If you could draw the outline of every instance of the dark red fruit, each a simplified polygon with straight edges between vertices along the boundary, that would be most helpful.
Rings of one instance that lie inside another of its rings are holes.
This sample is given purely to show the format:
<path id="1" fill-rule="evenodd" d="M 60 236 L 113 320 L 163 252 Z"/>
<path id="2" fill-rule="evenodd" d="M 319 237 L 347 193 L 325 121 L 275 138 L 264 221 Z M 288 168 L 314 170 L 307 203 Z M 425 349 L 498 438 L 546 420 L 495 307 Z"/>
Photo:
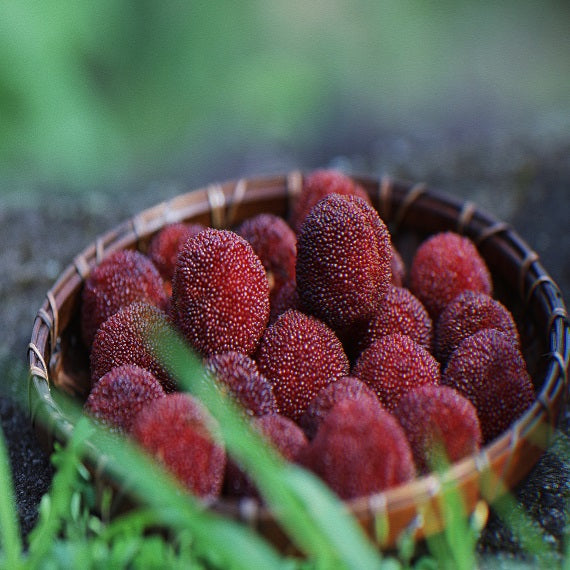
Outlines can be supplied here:
<path id="1" fill-rule="evenodd" d="M 344 197 L 333 193 L 320 201 L 307 216 L 298 236 L 297 253 L 297 286 L 301 307 L 322 320 L 334 329 L 347 327 L 374 314 L 382 297 L 387 293 L 392 278 L 391 267 L 392 250 L 389 232 L 375 210 L 362 199 L 354 196 Z"/>
<path id="2" fill-rule="evenodd" d="M 132 434 L 141 446 L 177 477 L 184 486 L 199 497 L 214 498 L 220 494 L 225 469 L 226 457 L 224 448 L 214 440 L 215 423 L 213 419 L 197 400 L 185 393 L 174 393 L 152 402 L 138 414 L 133 425 Z"/>
<path id="3" fill-rule="evenodd" d="M 254 418 L 251 425 L 261 432 L 270 445 L 274 447 L 285 460 L 295 462 L 308 443 L 306 436 L 300 427 L 287 417 L 274 413 Z M 259 496 L 253 483 L 241 469 L 230 458 L 226 468 L 225 492 L 233 496 Z"/>
<path id="4" fill-rule="evenodd" d="M 412 261 L 410 272 L 410 289 L 423 303 L 435 322 L 446 305 L 462 292 L 468 290 L 484 293 L 491 296 L 492 288 L 491 276 L 485 262 L 478 252 L 474 244 L 467 238 L 452 232 L 444 232 L 432 236 L 420 245 Z"/>
<path id="5" fill-rule="evenodd" d="M 84 411 L 94 418 L 110 426 L 113 430 L 126 433 L 130 432 L 135 417 L 148 403 L 155 399 L 164 397 L 165 393 L 159 381 L 148 371 L 134 365 L 124 365 L 112 369 L 99 380 L 93 387 L 84 405 Z"/>
<path id="6" fill-rule="evenodd" d="M 254 419 L 253 426 L 261 432 L 267 439 L 279 452 L 281 456 L 287 460 L 292 462 L 296 461 L 301 451 L 309 443 L 302 429 L 294 422 L 288 418 L 279 414 L 268 414 Z"/>
<path id="7" fill-rule="evenodd" d="M 364 382 L 375 391 L 380 401 L 391 412 L 397 405 L 399 400 L 404 394 L 425 384 L 438 384 L 440 380 L 440 369 L 438 361 L 424 348 L 413 341 L 410 337 L 400 334 L 391 334 L 382 337 L 374 342 L 360 355 L 353 369 L 352 374 Z"/>
<path id="8" fill-rule="evenodd" d="M 389 334 L 400 333 L 408 336 L 418 344 L 430 352 L 432 348 L 433 332 L 432 321 L 422 302 L 407 289 L 392 286 L 380 302 L 379 306 L 375 314 L 364 329 L 358 344 L 361 352 L 376 340 Z"/>
<path id="9" fill-rule="evenodd" d="M 315 437 L 300 457 L 300 462 L 320 476 L 341 499 L 350 499 L 376 493 L 396 486 L 414 478 L 415 470 L 411 450 L 403 429 L 392 415 L 367 399 L 342 400 L 333 407 L 322 423 Z"/>
<path id="10" fill-rule="evenodd" d="M 442 383 L 456 389 L 472 402 L 476 409 L 479 417 L 484 443 L 488 442 L 499 435 L 527 410 L 535 398 L 534 388 L 524 360 L 519 350 L 510 337 L 495 329 L 484 329 L 464 339 L 451 356 L 442 377 Z"/>
<path id="11" fill-rule="evenodd" d="M 269 324 L 272 324 L 277 318 L 281 314 L 290 309 L 299 309 L 299 299 L 295 280 L 292 280 L 285 283 L 271 298 L 270 315 Z"/>
<path id="12" fill-rule="evenodd" d="M 483 329 L 490 328 L 495 328 L 508 335 L 517 346 L 519 342 L 519 334 L 513 317 L 509 310 L 498 301 L 485 294 L 471 291 L 464 291 L 448 304 L 441 314 L 436 324 L 435 331 L 435 353 L 441 362 L 446 362 L 451 354 L 465 338 Z"/>
<path id="13" fill-rule="evenodd" d="M 294 420 L 298 419 L 321 388 L 341 377 L 347 375 L 349 370 L 349 362 L 340 342 L 332 330 L 319 320 L 295 310 L 289 310 L 281 315 L 266 331 L 261 341 L 256 357 L 261 373 L 271 382 L 281 413 Z"/>
<path id="14" fill-rule="evenodd" d="M 405 282 L 406 276 L 406 269 L 405 264 L 400 254 L 393 245 L 392 247 L 391 269 L 392 271 L 392 284 L 397 287 L 403 287 Z"/>
<path id="15" fill-rule="evenodd" d="M 172 311 L 173 319 L 192 346 L 204 356 L 219 352 L 236 351 L 250 354 L 255 350 L 266 326 L 269 316 L 269 284 L 262 263 L 247 241 L 232 231 L 208 228 L 186 241 L 180 252 L 173 281 Z"/>
<path id="16" fill-rule="evenodd" d="M 478 451 L 482 441 L 481 429 L 476 410 L 469 400 L 450 387 L 439 385 L 425 385 L 403 395 L 393 413 L 402 426 L 410 443 L 416 466 L 421 473 L 458 461 Z"/>
<path id="17" fill-rule="evenodd" d="M 330 384 L 321 389 L 316 396 L 310 403 L 305 412 L 299 420 L 299 424 L 303 429 L 309 439 L 313 439 L 319 427 L 326 416 L 336 403 L 344 399 L 357 400 L 363 398 L 367 398 L 373 401 L 380 407 L 381 405 L 374 391 L 363 382 L 355 377 L 349 376 L 345 376 Z"/>
<path id="18" fill-rule="evenodd" d="M 140 302 L 136 302 L 121 309 L 102 324 L 95 336 L 90 355 L 91 375 L 92 383 L 96 382 L 112 368 L 125 364 L 134 364 L 151 372 L 161 383 L 166 391 L 172 391 L 175 387 L 175 383 L 159 360 L 159 355 L 156 350 L 161 340 L 171 328 L 166 314 L 155 306 Z M 168 354 L 168 347 L 162 347 L 162 351 Z"/>
<path id="19" fill-rule="evenodd" d="M 172 280 L 176 265 L 178 254 L 185 241 L 206 228 L 202 224 L 194 223 L 190 224 L 182 223 L 174 223 L 166 226 L 153 237 L 149 244 L 147 255 L 158 269 L 164 280 Z"/>
<path id="20" fill-rule="evenodd" d="M 81 318 L 82 337 L 86 346 L 90 347 L 97 330 L 104 321 L 121 308 L 135 301 L 141 301 L 164 308 L 167 302 L 167 298 L 164 290 L 164 282 L 155 266 L 147 257 L 138 251 L 128 250 L 121 250 L 112 254 L 92 270 L 85 283 L 82 293 Z"/>
<path id="21" fill-rule="evenodd" d="M 296 247 L 296 235 L 284 219 L 273 214 L 263 213 L 248 219 L 239 226 L 236 232 L 249 242 L 261 261 L 267 273 L 270 286 L 270 297 L 271 301 L 284 284 L 295 279 Z"/>
<path id="22" fill-rule="evenodd" d="M 355 195 L 370 203 L 370 198 L 364 189 L 349 177 L 339 171 L 333 170 L 316 170 L 304 179 L 302 190 L 294 203 L 290 219 L 290 223 L 296 233 L 298 233 L 302 224 L 312 208 L 324 197 L 334 193 L 345 196 L 350 196 Z"/>
<path id="23" fill-rule="evenodd" d="M 256 362 L 245 354 L 232 351 L 211 355 L 205 362 L 205 369 L 213 374 L 218 381 L 220 387 L 234 397 L 247 414 L 256 416 L 279 412 L 271 384 L 267 380 L 259 371 Z"/>

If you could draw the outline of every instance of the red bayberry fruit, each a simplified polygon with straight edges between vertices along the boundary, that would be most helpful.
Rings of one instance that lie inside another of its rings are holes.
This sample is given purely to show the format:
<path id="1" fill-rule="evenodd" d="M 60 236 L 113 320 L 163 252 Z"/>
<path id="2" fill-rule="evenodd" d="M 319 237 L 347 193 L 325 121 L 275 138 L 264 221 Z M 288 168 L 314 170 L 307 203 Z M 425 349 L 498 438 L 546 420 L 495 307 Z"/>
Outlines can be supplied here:
<path id="1" fill-rule="evenodd" d="M 173 393 L 152 402 L 138 414 L 132 428 L 132 434 L 136 441 L 178 478 L 181 483 L 193 493 L 204 498 L 213 498 L 219 495 L 222 486 L 226 460 L 225 449 L 214 440 L 215 423 L 213 419 L 198 401 L 186 393 Z"/>
<path id="2" fill-rule="evenodd" d="M 256 357 L 260 371 L 271 383 L 281 413 L 295 420 L 300 417 L 321 388 L 341 377 L 347 375 L 349 370 L 349 362 L 340 342 L 332 330 L 319 320 L 295 310 L 289 310 L 281 315 L 266 331 L 261 341 Z"/>
<path id="3" fill-rule="evenodd" d="M 392 247 L 391 267 L 392 275 L 392 284 L 397 287 L 403 287 L 405 282 L 406 274 L 406 269 L 405 264 L 400 254 L 393 245 Z"/>
<path id="4" fill-rule="evenodd" d="M 267 439 L 279 452 L 282 457 L 289 461 L 293 462 L 297 460 L 301 451 L 308 443 L 306 436 L 300 427 L 290 419 L 282 415 L 273 413 L 258 417 L 253 419 L 253 426 L 261 432 Z"/>
<path id="5" fill-rule="evenodd" d="M 172 311 L 173 319 L 192 346 L 204 356 L 219 352 L 236 351 L 250 354 L 255 350 L 268 321 L 270 305 L 268 280 L 261 262 L 247 241 L 232 231 L 208 228 L 187 241 L 180 252 L 173 281 Z"/>
<path id="6" fill-rule="evenodd" d="M 524 360 L 519 350 L 510 337 L 495 329 L 484 329 L 464 339 L 450 357 L 442 377 L 442 383 L 456 389 L 473 403 L 478 413 L 484 442 L 488 442 L 506 430 L 533 402 L 535 397 L 533 385 Z"/>
<path id="7" fill-rule="evenodd" d="M 305 177 L 301 192 L 294 203 L 290 219 L 291 225 L 296 233 L 298 233 L 306 217 L 314 206 L 324 197 L 334 193 L 345 196 L 350 196 L 355 195 L 370 203 L 370 198 L 364 189 L 359 185 L 354 182 L 351 178 L 337 170 L 317 170 Z"/>
<path id="8" fill-rule="evenodd" d="M 299 424 L 303 429 L 309 439 L 313 439 L 320 425 L 333 406 L 341 400 L 346 399 L 352 399 L 357 400 L 363 398 L 369 398 L 379 406 L 381 405 L 374 391 L 363 382 L 355 377 L 349 376 L 345 376 L 331 383 L 320 390 L 316 396 L 310 403 L 305 412 L 299 420 Z"/>
<path id="9" fill-rule="evenodd" d="M 272 413 L 254 418 L 251 425 L 261 432 L 270 445 L 286 460 L 294 463 L 308 443 L 306 436 L 300 427 L 290 419 L 279 414 Z M 227 464 L 226 471 L 225 489 L 228 494 L 234 496 L 259 496 L 253 483 L 241 469 L 230 459 Z"/>
<path id="10" fill-rule="evenodd" d="M 90 355 L 91 375 L 92 384 L 96 382 L 112 368 L 125 364 L 134 364 L 151 372 L 161 383 L 166 391 L 172 391 L 175 387 L 175 383 L 157 357 L 156 349 L 159 344 L 170 328 L 167 315 L 155 306 L 140 302 L 135 302 L 121 309 L 105 321 L 98 330 L 93 343 Z M 168 353 L 168 347 L 162 347 L 162 353 Z"/>
<path id="11" fill-rule="evenodd" d="M 316 316 L 335 329 L 347 327 L 374 314 L 381 299 L 386 293 L 391 283 L 391 260 L 392 252 L 389 232 L 375 210 L 363 200 L 354 196 L 344 197 L 333 193 L 320 201 L 307 216 L 298 236 L 297 253 L 297 287 L 301 306 L 308 312 Z"/>
<path id="12" fill-rule="evenodd" d="M 249 242 L 261 261 L 267 273 L 270 286 L 270 301 L 275 295 L 285 283 L 295 279 L 296 247 L 296 235 L 283 218 L 269 213 L 263 213 L 248 219 L 239 226 L 236 232 Z"/>
<path id="13" fill-rule="evenodd" d="M 259 371 L 256 362 L 248 356 L 234 351 L 215 354 L 207 358 L 205 365 L 206 370 L 213 374 L 216 378 L 220 387 L 231 394 L 243 408 L 247 414 L 257 416 L 279 412 L 271 384 L 267 380 Z"/>
<path id="14" fill-rule="evenodd" d="M 478 451 L 481 445 L 482 438 L 480 425 L 476 410 L 470 401 L 455 390 L 447 386 L 437 385 L 425 385 L 403 395 L 393 413 L 404 429 L 410 443 L 416 466 L 420 472 L 424 472 L 457 461 Z"/>
<path id="15" fill-rule="evenodd" d="M 172 280 L 176 265 L 178 254 L 185 241 L 206 228 L 202 224 L 194 223 L 189 224 L 183 223 L 174 223 L 166 226 L 159 231 L 151 240 L 147 251 L 147 255 L 157 268 L 162 276 L 164 280 Z"/>
<path id="16" fill-rule="evenodd" d="M 123 365 L 112 369 L 104 375 L 100 379 L 93 387 L 84 405 L 84 410 L 94 418 L 110 426 L 116 431 L 128 433 L 137 414 L 151 401 L 158 398 L 164 397 L 165 393 L 159 381 L 148 371 L 134 365 Z"/>
<path id="17" fill-rule="evenodd" d="M 89 348 L 97 330 L 104 321 L 121 308 L 135 301 L 143 301 L 161 308 L 166 307 L 167 299 L 164 289 L 164 283 L 157 269 L 147 257 L 138 251 L 128 250 L 120 250 L 112 254 L 92 270 L 85 283 L 82 293 L 81 318 L 82 336 L 84 342 Z"/>
<path id="18" fill-rule="evenodd" d="M 444 232 L 432 236 L 422 243 L 417 250 L 412 262 L 410 270 L 410 289 L 422 302 L 435 322 L 446 305 L 454 299 L 457 295 L 466 290 L 482 292 L 490 296 L 492 289 L 491 276 L 485 262 L 478 252 L 474 244 L 467 238 L 452 232 Z"/>
<path id="19" fill-rule="evenodd" d="M 471 291 L 465 291 L 459 295 L 445 307 L 436 324 L 435 331 L 435 353 L 441 362 L 446 362 L 451 354 L 465 338 L 483 329 L 490 328 L 498 329 L 508 335 L 517 346 L 519 342 L 519 335 L 512 315 L 507 308 L 498 301 L 485 294 Z"/>
<path id="20" fill-rule="evenodd" d="M 381 301 L 376 312 L 365 328 L 358 343 L 360 353 L 377 339 L 389 334 L 400 333 L 408 336 L 418 344 L 430 352 L 432 347 L 433 328 L 432 321 L 422 302 L 407 289 L 392 286 Z"/>
<path id="21" fill-rule="evenodd" d="M 299 299 L 295 280 L 291 280 L 283 284 L 283 285 L 271 298 L 270 315 L 269 324 L 272 324 L 277 318 L 281 314 L 290 309 L 299 309 Z"/>
<path id="22" fill-rule="evenodd" d="M 350 499 L 382 491 L 410 480 L 416 475 L 411 450 L 402 427 L 390 413 L 367 399 L 358 400 L 342 400 L 333 407 L 322 423 L 315 437 L 306 449 L 301 453 L 300 462 L 316 473 L 343 499 Z"/>
<path id="23" fill-rule="evenodd" d="M 380 401 L 391 412 L 397 405 L 399 400 L 405 393 L 425 384 L 438 384 L 440 380 L 440 369 L 438 361 L 424 348 L 413 341 L 410 337 L 400 334 L 389 334 L 378 339 L 362 352 L 355 365 L 352 374 L 363 381 L 375 391 Z"/>

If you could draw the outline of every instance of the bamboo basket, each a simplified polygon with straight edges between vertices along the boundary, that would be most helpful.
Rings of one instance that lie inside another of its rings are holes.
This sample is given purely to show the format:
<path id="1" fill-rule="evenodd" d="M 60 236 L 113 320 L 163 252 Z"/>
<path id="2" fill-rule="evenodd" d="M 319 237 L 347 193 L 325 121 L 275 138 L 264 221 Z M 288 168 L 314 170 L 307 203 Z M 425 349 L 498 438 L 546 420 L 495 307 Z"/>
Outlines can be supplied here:
<path id="1" fill-rule="evenodd" d="M 452 230 L 471 238 L 491 270 L 494 282 L 494 295 L 513 311 L 520 332 L 524 355 L 536 389 L 537 399 L 528 411 L 509 429 L 476 454 L 450 466 L 443 474 L 429 474 L 397 488 L 346 502 L 346 506 L 357 518 L 375 543 L 384 548 L 393 546 L 403 531 L 413 532 L 419 539 L 441 530 L 445 524 L 441 504 L 442 491 L 450 486 L 460 491 L 469 513 L 511 489 L 525 477 L 550 443 L 561 411 L 568 398 L 569 322 L 564 301 L 558 287 L 541 264 L 538 256 L 509 225 L 481 211 L 472 202 L 463 202 L 433 191 L 423 184 L 412 184 L 387 178 L 354 177 L 364 188 L 391 232 L 394 242 L 407 262 L 420 240 L 435 232 Z M 30 416 L 44 444 L 51 450 L 54 441 L 67 441 L 73 428 L 72 420 L 59 409 L 53 398 L 53 391 L 62 390 L 83 401 L 89 388 L 88 355 L 80 340 L 78 315 L 82 284 L 94 266 L 117 249 L 135 248 L 144 252 L 152 236 L 165 225 L 178 221 L 197 222 L 219 228 L 230 227 L 257 213 L 268 212 L 287 217 L 292 203 L 302 187 L 303 173 L 295 171 L 285 175 L 244 179 L 213 185 L 183 194 L 143 211 L 100 237 L 78 254 L 49 291 L 35 319 L 28 351 Z M 266 507 L 252 499 L 228 501 L 222 498 L 210 508 L 250 524 L 285 552 L 291 549 L 290 542 Z M 113 509 L 121 510 L 130 500 L 118 481 L 110 480 L 96 456 L 87 459 L 99 486 L 113 488 Z"/>

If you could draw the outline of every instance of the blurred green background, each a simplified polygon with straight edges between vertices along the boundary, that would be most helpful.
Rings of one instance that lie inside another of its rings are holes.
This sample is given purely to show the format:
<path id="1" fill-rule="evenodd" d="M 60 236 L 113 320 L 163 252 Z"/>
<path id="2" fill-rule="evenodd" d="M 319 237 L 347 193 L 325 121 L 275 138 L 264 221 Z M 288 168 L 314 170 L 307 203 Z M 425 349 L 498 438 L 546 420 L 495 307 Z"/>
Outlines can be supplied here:
<path id="1" fill-rule="evenodd" d="M 198 183 L 203 172 L 220 172 L 220 177 L 233 176 L 232 158 L 271 147 L 274 156 L 292 154 L 300 167 L 314 166 L 332 156 L 372 144 L 383 133 L 438 128 L 442 123 L 462 130 L 500 122 L 510 128 L 531 124 L 537 117 L 555 124 L 570 114 L 570 4 L 566 0 L 534 2 L 523 0 L 498 2 L 374 0 L 203 1 L 99 0 L 95 2 L 52 0 L 0 0 L 0 198 L 7 200 L 50 188 L 77 191 L 108 188 L 176 176 Z"/>

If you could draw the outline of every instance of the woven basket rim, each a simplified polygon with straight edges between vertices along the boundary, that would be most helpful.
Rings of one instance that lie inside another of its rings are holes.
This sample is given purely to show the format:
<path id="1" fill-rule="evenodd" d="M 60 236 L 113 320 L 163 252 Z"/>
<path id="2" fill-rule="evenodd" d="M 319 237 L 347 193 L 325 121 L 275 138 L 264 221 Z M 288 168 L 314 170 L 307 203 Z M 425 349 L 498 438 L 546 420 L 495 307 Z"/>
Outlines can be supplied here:
<path id="1" fill-rule="evenodd" d="M 549 432 L 541 441 L 548 443 L 555 428 L 558 412 L 568 397 L 568 368 L 570 356 L 570 331 L 567 310 L 559 288 L 543 267 L 538 256 L 509 224 L 498 220 L 469 201 L 463 201 L 431 189 L 425 184 L 410 183 L 386 177 L 354 176 L 354 180 L 363 186 L 394 235 L 401 231 L 419 231 L 410 220 L 418 209 L 437 208 L 440 221 L 450 229 L 471 238 L 479 248 L 500 252 L 516 269 L 516 276 L 511 276 L 517 298 L 529 312 L 532 306 L 548 317 L 543 333 L 548 352 L 543 381 L 535 402 L 510 428 L 475 454 L 452 465 L 442 474 L 429 473 L 399 487 L 345 502 L 354 515 L 369 519 L 394 511 L 414 508 L 437 497 L 442 486 L 451 483 L 460 485 L 487 472 L 497 464 L 500 468 L 496 475 L 499 481 L 512 467 L 511 463 L 521 445 L 537 435 L 537 430 L 546 427 Z M 66 441 L 74 426 L 56 404 L 51 394 L 52 379 L 58 368 L 59 337 L 70 318 L 69 298 L 76 296 L 91 269 L 112 252 L 127 247 L 137 247 L 165 225 L 202 216 L 214 227 L 229 227 L 244 217 L 251 208 L 268 203 L 285 212 L 302 187 L 304 174 L 299 170 L 285 174 L 248 178 L 211 185 L 178 195 L 141 212 L 97 238 L 77 255 L 52 286 L 35 318 L 28 350 L 30 415 L 33 423 L 48 437 Z M 243 518 L 243 501 L 224 498 L 212 508 Z M 273 519 L 271 513 L 259 503 L 255 508 L 257 524 Z M 100 458 L 93 457 L 97 472 L 105 471 Z M 251 513 L 251 500 L 247 500 L 248 512 Z M 533 462 L 541 455 L 537 450 Z M 421 228 L 427 234 L 430 228 Z"/>

